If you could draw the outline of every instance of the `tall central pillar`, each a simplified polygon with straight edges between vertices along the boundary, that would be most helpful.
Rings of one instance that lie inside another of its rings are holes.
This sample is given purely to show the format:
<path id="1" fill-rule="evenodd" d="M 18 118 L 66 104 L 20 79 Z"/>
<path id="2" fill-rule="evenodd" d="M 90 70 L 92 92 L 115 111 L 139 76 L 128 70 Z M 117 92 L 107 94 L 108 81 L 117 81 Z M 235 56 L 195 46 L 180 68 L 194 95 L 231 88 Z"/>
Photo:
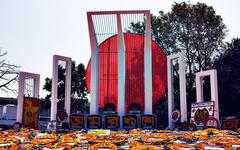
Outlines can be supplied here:
<path id="1" fill-rule="evenodd" d="M 125 113 L 125 106 L 126 72 L 126 62 L 125 53 L 126 51 L 123 32 L 125 32 L 124 30 L 128 29 L 132 22 L 136 21 L 138 19 L 144 21 L 146 24 L 144 44 L 144 84 L 145 114 L 152 114 L 152 69 L 151 34 L 151 25 L 150 18 L 151 18 L 149 10 L 132 10 L 130 11 L 105 11 L 89 12 L 87 13 L 89 32 L 90 41 L 91 47 L 91 74 L 90 87 L 91 85 L 90 94 L 90 114 L 98 114 L 99 89 L 98 84 L 99 58 L 99 46 L 102 42 L 108 38 L 117 34 L 118 39 L 117 44 L 118 42 L 118 80 L 118 114 L 121 118 Z"/>
<path id="2" fill-rule="evenodd" d="M 145 26 L 146 26 L 145 32 L 144 51 L 144 97 L 144 113 L 147 114 L 152 114 L 152 56 L 151 39 L 151 28 L 150 15 L 150 11 L 147 11 L 149 12 L 145 14 L 146 16 L 146 22 Z"/>
<path id="3" fill-rule="evenodd" d="M 118 40 L 118 114 L 120 117 L 120 118 L 125 115 L 125 50 L 126 52 L 125 47 L 124 38 L 122 30 L 121 17 L 121 15 L 119 14 L 117 14 L 117 22 Z M 120 127 L 122 127 L 122 120 L 121 118 L 120 120 Z"/>
<path id="4" fill-rule="evenodd" d="M 98 114 L 98 65 L 99 61 L 98 48 L 96 39 L 94 29 L 91 13 L 87 13 L 88 22 L 89 32 L 90 41 L 91 47 L 91 73 L 90 88 L 91 86 L 90 93 L 90 114 Z"/>

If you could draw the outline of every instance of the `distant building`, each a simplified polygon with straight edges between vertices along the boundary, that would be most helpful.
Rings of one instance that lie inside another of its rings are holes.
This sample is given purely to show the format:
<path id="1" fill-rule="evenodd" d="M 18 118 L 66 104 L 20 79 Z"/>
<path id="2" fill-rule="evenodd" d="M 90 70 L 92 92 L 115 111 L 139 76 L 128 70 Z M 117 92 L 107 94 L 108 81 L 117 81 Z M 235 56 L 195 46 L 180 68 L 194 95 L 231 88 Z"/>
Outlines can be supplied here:
<path id="1" fill-rule="evenodd" d="M 1 97 L 0 98 L 0 105 L 4 105 L 11 104 L 17 105 L 17 98 Z"/>
<path id="2" fill-rule="evenodd" d="M 4 97 L 0 97 L 0 126 L 3 127 L 10 127 L 12 126 L 15 121 L 16 123 L 16 117 L 17 103 L 17 99 L 15 98 Z"/>
<path id="3" fill-rule="evenodd" d="M 11 120 L 16 120 L 16 116 L 17 106 L 12 104 L 6 104 L 8 105 L 4 105 L 2 109 L 2 119 Z"/>
<path id="4" fill-rule="evenodd" d="M 16 121 L 17 103 L 17 98 L 0 97 L 0 127 L 3 128 L 12 128 L 12 126 Z M 46 128 L 47 123 L 50 119 L 50 109 L 40 109 L 39 116 L 39 128 Z"/>

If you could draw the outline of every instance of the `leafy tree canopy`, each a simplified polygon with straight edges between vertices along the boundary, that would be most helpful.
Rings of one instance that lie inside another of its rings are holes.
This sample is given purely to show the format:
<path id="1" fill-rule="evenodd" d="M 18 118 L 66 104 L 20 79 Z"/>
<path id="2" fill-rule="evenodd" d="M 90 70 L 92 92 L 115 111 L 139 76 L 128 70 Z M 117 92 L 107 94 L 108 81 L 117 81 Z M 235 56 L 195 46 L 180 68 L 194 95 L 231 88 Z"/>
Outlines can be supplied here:
<path id="1" fill-rule="evenodd" d="M 221 113 L 223 116 L 234 115 L 239 115 L 240 111 L 239 109 L 240 107 L 240 101 L 239 103 L 240 95 L 240 75 L 239 77 L 240 69 L 240 39 L 236 38 L 231 41 L 231 43 L 228 43 L 228 47 L 226 51 L 216 60 L 214 64 L 214 68 L 216 68 L 218 72 L 218 81 L 219 93 L 220 107 Z"/>
<path id="2" fill-rule="evenodd" d="M 185 2 L 177 3 L 175 2 L 169 12 L 165 13 L 161 11 L 159 12 L 158 16 L 152 15 L 151 18 L 152 33 L 152 37 L 164 50 L 166 54 L 173 54 L 177 52 L 184 52 L 186 56 L 187 86 L 188 100 L 195 101 L 195 84 L 195 73 L 201 71 L 205 70 L 210 69 L 213 65 L 214 60 L 220 56 L 224 52 L 225 46 L 224 40 L 227 33 L 226 27 L 222 20 L 221 16 L 217 15 L 213 7 L 207 5 L 203 3 L 190 4 Z M 133 22 L 130 27 L 125 31 L 136 33 L 144 33 L 145 27 L 143 22 L 139 22 L 135 24 Z M 176 65 L 173 69 L 177 70 L 178 66 Z M 178 77 L 178 73 L 175 71 L 176 77 Z M 174 84 L 177 85 L 178 83 Z"/>

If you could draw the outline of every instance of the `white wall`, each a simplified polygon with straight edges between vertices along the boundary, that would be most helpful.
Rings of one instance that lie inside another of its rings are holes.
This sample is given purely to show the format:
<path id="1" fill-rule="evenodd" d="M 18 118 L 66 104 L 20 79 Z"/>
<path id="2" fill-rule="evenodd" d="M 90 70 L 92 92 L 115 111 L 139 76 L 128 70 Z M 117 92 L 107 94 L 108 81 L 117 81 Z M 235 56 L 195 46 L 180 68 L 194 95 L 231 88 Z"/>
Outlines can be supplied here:
<path id="1" fill-rule="evenodd" d="M 3 107 L 3 111 L 2 116 L 7 120 L 14 120 L 12 119 L 16 120 L 16 114 L 17 106 L 16 105 L 8 104 L 9 105 L 4 105 Z"/>

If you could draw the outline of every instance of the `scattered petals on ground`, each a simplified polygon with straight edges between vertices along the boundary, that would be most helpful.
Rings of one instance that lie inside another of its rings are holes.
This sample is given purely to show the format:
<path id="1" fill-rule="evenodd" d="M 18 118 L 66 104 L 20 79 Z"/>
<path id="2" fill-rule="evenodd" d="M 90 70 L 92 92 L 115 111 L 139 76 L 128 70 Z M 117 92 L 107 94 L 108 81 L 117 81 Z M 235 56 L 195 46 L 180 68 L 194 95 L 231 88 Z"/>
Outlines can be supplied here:
<path id="1" fill-rule="evenodd" d="M 126 150 L 145 150 L 143 149 L 153 150 L 170 149 L 168 150 L 183 149 L 236 149 L 240 148 L 240 135 L 239 131 L 221 130 L 211 128 L 203 130 L 193 131 L 181 131 L 159 130 L 146 130 L 136 129 L 128 131 L 124 131 L 96 130 L 90 130 L 87 132 L 83 130 L 79 131 L 73 131 L 61 133 L 55 133 L 43 132 L 36 130 L 23 128 L 18 131 L 10 130 L 4 130 L 0 131 L 0 149 L 34 149 L 45 150 L 56 149 L 61 150 L 65 149 L 86 150 L 95 150 L 102 149 L 115 150 L 119 149 Z"/>

